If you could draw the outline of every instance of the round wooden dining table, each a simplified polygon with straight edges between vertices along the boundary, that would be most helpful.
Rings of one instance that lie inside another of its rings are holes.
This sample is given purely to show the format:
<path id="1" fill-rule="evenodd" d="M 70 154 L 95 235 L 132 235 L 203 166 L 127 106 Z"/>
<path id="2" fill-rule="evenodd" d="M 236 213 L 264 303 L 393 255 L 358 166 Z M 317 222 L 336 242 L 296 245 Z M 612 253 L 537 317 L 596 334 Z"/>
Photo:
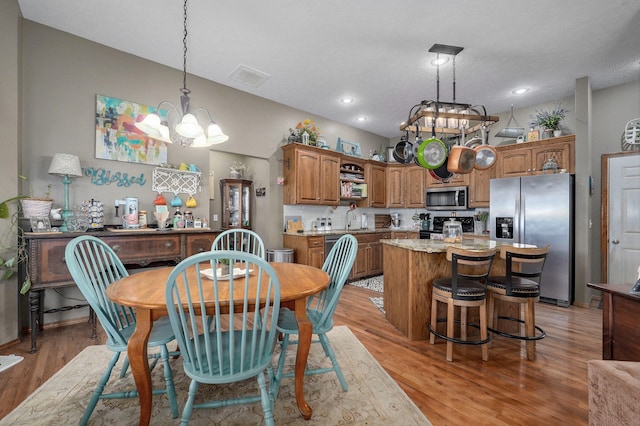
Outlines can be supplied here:
<path id="1" fill-rule="evenodd" d="M 140 411 L 139 425 L 150 425 L 152 398 L 152 388 L 150 371 L 147 359 L 147 344 L 154 320 L 168 315 L 165 298 L 165 290 L 167 279 L 174 267 L 164 267 L 136 273 L 115 282 L 108 287 L 107 295 L 113 302 L 134 308 L 136 315 L 136 328 L 128 343 L 127 352 L 132 373 L 139 393 Z M 304 398 L 304 374 L 312 337 L 312 326 L 307 317 L 306 309 L 307 297 L 321 291 L 328 286 L 330 279 L 329 275 L 320 269 L 302 264 L 272 262 L 271 265 L 277 274 L 280 285 L 281 297 L 281 305 L 294 310 L 299 330 L 299 344 L 297 349 L 295 371 L 295 391 L 297 405 L 303 417 L 309 420 L 313 411 Z M 195 272 L 195 265 L 191 267 Z"/>

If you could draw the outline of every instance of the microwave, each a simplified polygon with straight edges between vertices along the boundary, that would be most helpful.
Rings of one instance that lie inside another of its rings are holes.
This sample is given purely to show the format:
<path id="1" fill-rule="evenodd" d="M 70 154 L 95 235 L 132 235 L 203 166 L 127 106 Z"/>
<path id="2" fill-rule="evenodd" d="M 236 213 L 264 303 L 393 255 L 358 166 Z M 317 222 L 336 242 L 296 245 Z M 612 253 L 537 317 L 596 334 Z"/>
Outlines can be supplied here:
<path id="1" fill-rule="evenodd" d="M 449 187 L 429 188 L 426 190 L 425 205 L 426 209 L 431 210 L 464 210 L 468 209 L 468 186 L 459 186 L 457 187 Z"/>

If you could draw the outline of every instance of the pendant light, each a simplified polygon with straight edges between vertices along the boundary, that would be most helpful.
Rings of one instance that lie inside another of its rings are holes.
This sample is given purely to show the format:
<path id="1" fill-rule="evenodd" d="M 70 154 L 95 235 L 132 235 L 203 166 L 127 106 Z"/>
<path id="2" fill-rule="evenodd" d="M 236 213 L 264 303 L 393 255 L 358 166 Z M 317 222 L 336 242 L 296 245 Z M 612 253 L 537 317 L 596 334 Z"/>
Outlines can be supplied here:
<path id="1" fill-rule="evenodd" d="M 189 95 L 191 91 L 187 88 L 186 81 L 187 71 L 186 67 L 187 59 L 187 0 L 184 0 L 183 17 L 184 28 L 183 33 L 183 87 L 179 89 L 182 94 L 181 98 L 181 109 L 176 108 L 170 101 L 161 101 L 157 108 L 159 112 L 163 106 L 168 107 L 168 112 L 165 120 L 162 120 L 158 113 L 152 113 L 148 115 L 140 122 L 136 123 L 136 127 L 152 138 L 169 143 L 178 143 L 182 146 L 191 147 L 206 147 L 225 142 L 229 139 L 213 119 L 211 114 L 206 108 L 200 107 L 191 109 Z M 199 116 L 206 125 L 200 125 Z"/>

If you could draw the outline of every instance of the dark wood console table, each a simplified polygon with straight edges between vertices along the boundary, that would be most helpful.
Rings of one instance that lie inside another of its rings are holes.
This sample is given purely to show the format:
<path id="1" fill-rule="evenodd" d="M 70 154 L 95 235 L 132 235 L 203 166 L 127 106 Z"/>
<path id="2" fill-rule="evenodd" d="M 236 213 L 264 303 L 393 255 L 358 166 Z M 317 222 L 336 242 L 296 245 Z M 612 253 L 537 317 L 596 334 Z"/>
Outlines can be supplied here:
<path id="1" fill-rule="evenodd" d="M 207 229 L 198 229 L 159 231 L 154 229 L 142 230 L 114 230 L 88 233 L 105 241 L 116 253 L 127 268 L 142 268 L 162 264 L 167 265 L 176 264 L 185 258 L 197 253 L 210 250 L 213 241 L 220 232 Z M 28 268 L 31 280 L 31 287 L 28 294 L 29 316 L 29 325 L 31 336 L 31 353 L 36 352 L 36 333 L 43 330 L 43 314 L 63 311 L 89 306 L 85 303 L 42 311 L 44 290 L 71 286 L 75 286 L 65 263 L 64 254 L 67 243 L 72 239 L 86 233 L 25 233 L 24 242 L 27 246 L 29 261 Z M 27 268 L 21 267 L 19 282 L 23 282 Z M 22 333 L 26 328 L 21 314 Z"/>
<path id="2" fill-rule="evenodd" d="M 603 342 L 602 359 L 607 360 L 640 361 L 640 322 L 637 315 L 640 310 L 640 296 L 629 293 L 632 284 L 621 285 L 613 284 L 601 284 L 587 283 L 588 287 L 602 291 L 603 305 Z"/>

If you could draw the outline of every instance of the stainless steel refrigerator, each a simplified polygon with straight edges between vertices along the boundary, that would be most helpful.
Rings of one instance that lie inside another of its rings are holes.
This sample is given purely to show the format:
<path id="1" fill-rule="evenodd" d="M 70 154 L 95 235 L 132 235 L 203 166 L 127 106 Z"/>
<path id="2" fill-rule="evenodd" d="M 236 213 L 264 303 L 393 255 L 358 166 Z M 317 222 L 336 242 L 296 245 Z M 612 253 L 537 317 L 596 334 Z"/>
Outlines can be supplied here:
<path id="1" fill-rule="evenodd" d="M 574 177 L 569 174 L 550 174 L 544 175 L 494 179 L 490 180 L 490 234 L 493 240 L 529 244 L 541 247 L 550 245 L 551 249 L 545 264 L 541 281 L 541 301 L 569 307 L 574 300 Z"/>

